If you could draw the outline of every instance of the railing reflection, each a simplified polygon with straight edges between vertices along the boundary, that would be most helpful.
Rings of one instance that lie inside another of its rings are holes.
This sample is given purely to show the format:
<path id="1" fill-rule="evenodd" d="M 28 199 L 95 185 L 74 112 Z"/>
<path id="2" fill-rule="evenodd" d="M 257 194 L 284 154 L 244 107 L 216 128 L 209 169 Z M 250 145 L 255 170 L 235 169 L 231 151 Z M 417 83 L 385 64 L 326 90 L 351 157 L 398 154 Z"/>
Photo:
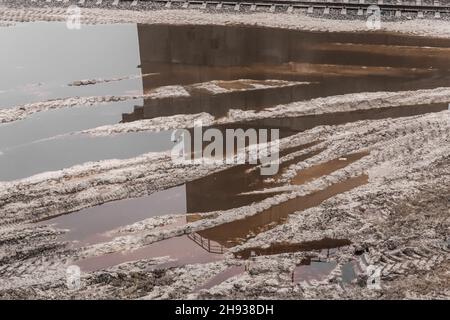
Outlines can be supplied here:
<path id="1" fill-rule="evenodd" d="M 216 242 L 210 240 L 203 237 L 197 233 L 192 233 L 188 235 L 189 240 L 190 239 L 207 251 L 211 253 L 222 254 L 226 251 L 226 248 Z"/>

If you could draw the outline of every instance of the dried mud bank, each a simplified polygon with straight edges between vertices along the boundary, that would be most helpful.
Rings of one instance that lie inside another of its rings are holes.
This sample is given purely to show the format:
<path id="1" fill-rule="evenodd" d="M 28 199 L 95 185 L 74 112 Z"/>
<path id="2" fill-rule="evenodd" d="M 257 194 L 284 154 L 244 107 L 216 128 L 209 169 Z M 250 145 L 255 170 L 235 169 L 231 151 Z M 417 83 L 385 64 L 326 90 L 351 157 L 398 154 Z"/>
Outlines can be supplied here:
<path id="1" fill-rule="evenodd" d="M 199 10 L 178 10 L 180 9 L 139 11 L 123 9 L 82 8 L 82 23 L 89 24 L 130 23 L 161 24 L 169 24 L 184 25 L 188 24 L 219 25 L 252 25 L 290 29 L 316 31 L 325 31 L 348 32 L 368 31 L 365 20 L 330 20 L 309 16 L 303 14 L 271 13 L 258 13 L 244 14 L 224 12 L 216 13 Z M 23 7 L 20 3 L 10 4 L 5 3 L 0 13 L 0 22 L 7 25 L 17 22 L 44 21 L 66 21 L 67 9 L 63 7 L 51 7 L 45 8 L 31 7 Z M 419 19 L 415 20 L 406 20 L 391 22 L 382 22 L 381 31 L 396 32 L 405 34 L 446 38 L 450 36 L 448 21 L 433 19 Z"/>

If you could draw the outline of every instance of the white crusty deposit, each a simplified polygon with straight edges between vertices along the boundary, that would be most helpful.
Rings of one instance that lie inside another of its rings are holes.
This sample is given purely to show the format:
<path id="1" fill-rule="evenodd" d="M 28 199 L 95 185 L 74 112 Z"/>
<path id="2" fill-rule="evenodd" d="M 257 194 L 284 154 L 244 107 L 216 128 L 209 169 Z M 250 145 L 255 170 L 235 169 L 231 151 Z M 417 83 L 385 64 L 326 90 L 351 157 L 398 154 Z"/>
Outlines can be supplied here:
<path id="1" fill-rule="evenodd" d="M 347 32 L 370 31 L 367 27 L 365 20 L 329 20 L 310 16 L 297 12 L 293 14 L 281 13 L 276 14 L 263 12 L 240 14 L 225 12 L 216 13 L 203 10 L 179 10 L 181 9 L 139 11 L 123 9 L 81 8 L 81 22 L 87 24 L 130 23 L 163 24 L 168 24 L 239 25 L 247 25 L 271 27 L 300 30 Z M 415 20 L 387 21 L 382 21 L 380 31 L 395 32 L 413 35 L 449 38 L 448 21 L 436 19 L 413 19 Z M 27 7 L 21 8 L 19 3 L 16 8 L 5 4 L 0 13 L 0 22 L 8 23 L 15 22 L 44 21 L 66 21 L 67 13 L 66 8 L 47 8 Z"/>

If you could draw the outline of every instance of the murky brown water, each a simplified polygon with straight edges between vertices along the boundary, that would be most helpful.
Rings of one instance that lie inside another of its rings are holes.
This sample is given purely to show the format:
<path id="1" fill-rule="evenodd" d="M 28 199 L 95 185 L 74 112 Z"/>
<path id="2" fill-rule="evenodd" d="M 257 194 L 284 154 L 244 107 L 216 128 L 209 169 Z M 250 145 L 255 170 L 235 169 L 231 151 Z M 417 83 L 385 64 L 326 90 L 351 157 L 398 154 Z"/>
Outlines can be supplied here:
<path id="1" fill-rule="evenodd" d="M 70 229 L 69 233 L 65 234 L 62 240 L 78 242 L 77 246 L 110 240 L 112 235 L 106 236 L 103 232 L 153 216 L 168 213 L 195 212 L 207 212 L 246 205 L 266 198 L 274 194 L 270 193 L 241 199 L 238 194 L 245 191 L 261 188 L 263 183 L 260 175 L 246 174 L 242 169 L 252 169 L 249 164 L 228 169 L 218 173 L 189 183 L 184 186 L 162 191 L 144 198 L 124 200 L 86 209 L 81 212 L 62 216 L 42 223 L 55 223 L 57 227 Z M 168 239 L 131 252 L 110 254 L 84 260 L 79 263 L 86 271 L 99 269 L 115 265 L 122 262 L 138 259 L 163 256 L 160 252 L 165 252 L 175 260 L 176 265 L 200 259 L 218 259 L 226 249 L 238 244 L 259 233 L 270 229 L 283 222 L 290 214 L 316 206 L 335 195 L 350 190 L 367 182 L 367 175 L 350 179 L 309 195 L 295 198 L 274 206 L 253 216 L 221 225 L 186 236 Z M 322 249 L 348 245 L 348 240 L 326 240 L 314 243 L 275 245 L 267 249 L 256 248 L 240 253 L 241 257 L 247 257 L 251 251 L 266 254 Z M 330 162 L 326 167 L 326 173 L 342 168 L 366 155 L 362 153 L 347 156 Z M 228 185 L 238 177 L 250 183 L 248 184 L 238 184 L 242 189 L 236 189 Z M 180 256 L 177 248 L 174 252 L 173 243 L 181 244 L 186 251 Z M 186 219 L 189 222 L 199 220 L 197 215 L 188 215 Z M 284 152 L 302 150 L 298 146 Z M 204 192 L 210 188 L 217 193 Z M 315 144 L 315 142 L 301 147 L 305 148 Z M 309 175 L 307 181 L 314 177 Z M 321 171 L 314 174 L 318 177 Z M 183 197 L 185 188 L 186 198 Z M 205 201 L 204 195 L 208 195 Z"/>
<path id="2" fill-rule="evenodd" d="M 142 259 L 148 259 L 162 257 L 168 257 L 173 261 L 150 266 L 149 269 L 165 268 L 179 266 L 196 263 L 206 263 L 216 261 L 222 259 L 222 255 L 209 252 L 198 246 L 186 236 L 179 236 L 160 241 L 133 251 L 113 253 L 77 261 L 76 263 L 83 271 L 88 272 L 106 268 L 129 261 L 134 261 Z"/>
<path id="3" fill-rule="evenodd" d="M 59 238 L 62 241 L 73 241 L 79 246 L 106 241 L 112 237 L 105 234 L 108 231 L 143 220 L 147 218 L 171 214 L 182 214 L 186 212 L 186 201 L 185 186 L 182 185 L 155 193 L 145 197 L 115 201 L 92 207 L 68 214 L 63 215 L 47 220 L 41 221 L 40 224 L 52 224 L 61 229 L 68 229 L 69 231 Z"/>
<path id="4" fill-rule="evenodd" d="M 365 174 L 354 178 L 351 178 L 342 182 L 334 184 L 327 188 L 305 196 L 300 196 L 273 206 L 272 207 L 252 216 L 242 219 L 237 220 L 205 230 L 197 232 L 201 237 L 217 243 L 226 248 L 229 248 L 244 242 L 248 239 L 264 231 L 271 229 L 285 221 L 290 214 L 317 206 L 326 200 L 338 194 L 351 190 L 368 182 L 368 178 Z"/>
<path id="5" fill-rule="evenodd" d="M 174 214 L 198 213 L 235 208 L 261 201 L 277 193 L 271 193 L 251 194 L 247 195 L 241 194 L 248 192 L 276 186 L 280 184 L 272 182 L 265 184 L 264 179 L 256 165 L 244 164 L 223 170 L 214 174 L 189 182 L 183 185 L 156 192 L 145 197 L 115 201 L 77 211 L 40 222 L 40 224 L 52 224 L 61 229 L 68 229 L 69 231 L 60 237 L 60 241 L 74 241 L 77 246 L 81 246 L 109 240 L 112 236 L 104 234 L 108 231 L 152 217 Z M 318 153 L 314 152 L 304 155 L 295 157 L 291 160 L 281 164 L 279 174 L 287 167 L 293 163 L 304 160 Z M 314 146 L 319 142 L 314 142 L 280 151 L 282 156 Z M 195 215 L 187 215 L 186 222 L 192 222 L 199 218 Z"/>
<path id="6" fill-rule="evenodd" d="M 217 285 L 222 283 L 227 280 L 231 278 L 242 274 L 246 271 L 244 266 L 232 266 L 221 272 L 205 283 L 194 290 L 194 292 L 198 292 L 201 290 L 205 289 L 209 289 Z"/>
<path id="7" fill-rule="evenodd" d="M 243 26 L 190 26 L 138 25 L 138 33 L 142 73 L 157 73 L 156 76 L 143 79 L 144 92 L 162 85 L 187 85 L 215 80 L 234 81 L 238 79 L 303 81 L 311 84 L 286 87 L 223 93 L 213 95 L 194 93 L 188 98 L 145 99 L 143 107 L 137 107 L 136 112 L 123 117 L 125 121 L 184 113 L 208 112 L 218 117 L 225 115 L 230 108 L 254 109 L 258 110 L 277 104 L 339 94 L 358 92 L 392 91 L 422 89 L 448 85 L 450 78 L 450 41 L 443 39 L 427 39 L 381 33 L 360 34 L 356 33 L 307 32 Z M 224 86 L 235 90 L 237 86 Z"/>
<path id="8" fill-rule="evenodd" d="M 244 164 L 224 170 L 190 182 L 186 184 L 186 192 L 187 208 L 188 212 L 193 213 L 207 212 L 223 210 L 240 207 L 261 201 L 275 194 L 270 192 L 265 193 L 243 194 L 247 193 L 273 187 L 280 186 L 280 184 L 273 181 L 269 182 L 265 182 L 266 177 L 260 174 L 260 170 L 253 165 L 248 164 Z M 319 153 L 319 151 L 314 151 L 294 158 L 281 164 L 280 169 L 277 175 L 270 178 L 276 178 L 290 165 L 307 159 Z M 316 142 L 300 146 L 297 150 L 314 146 Z M 294 150 L 287 150 L 281 153 L 281 156 L 296 151 Z"/>
<path id="9" fill-rule="evenodd" d="M 229 92 L 212 93 L 206 90 L 185 88 L 190 95 L 189 97 L 174 97 L 151 99 L 145 99 L 145 105 L 142 107 L 136 107 L 132 114 L 123 114 L 123 122 L 128 122 L 143 119 L 147 119 L 186 113 L 193 114 L 206 112 L 219 118 L 226 115 L 228 110 L 233 109 L 250 110 L 259 109 L 303 99 L 305 95 L 310 89 L 310 85 L 304 84 L 281 85 L 274 88 L 267 87 L 261 88 L 244 88 L 245 81 L 240 83 L 243 88 L 237 91 L 230 85 L 226 86 L 222 83 L 222 88 L 226 87 Z"/>

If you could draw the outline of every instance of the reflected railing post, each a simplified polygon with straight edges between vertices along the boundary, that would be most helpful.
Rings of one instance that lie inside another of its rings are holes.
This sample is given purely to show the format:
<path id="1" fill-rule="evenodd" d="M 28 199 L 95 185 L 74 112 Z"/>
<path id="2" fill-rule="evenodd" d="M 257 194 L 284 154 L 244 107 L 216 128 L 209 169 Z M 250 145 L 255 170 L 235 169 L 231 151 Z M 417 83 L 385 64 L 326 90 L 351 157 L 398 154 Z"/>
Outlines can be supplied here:
<path id="1" fill-rule="evenodd" d="M 219 254 L 223 254 L 225 251 L 225 247 L 223 246 L 224 245 L 211 243 L 211 240 L 203 237 L 197 233 L 190 233 L 188 236 L 189 240 L 190 239 L 205 250 L 211 253 Z"/>

